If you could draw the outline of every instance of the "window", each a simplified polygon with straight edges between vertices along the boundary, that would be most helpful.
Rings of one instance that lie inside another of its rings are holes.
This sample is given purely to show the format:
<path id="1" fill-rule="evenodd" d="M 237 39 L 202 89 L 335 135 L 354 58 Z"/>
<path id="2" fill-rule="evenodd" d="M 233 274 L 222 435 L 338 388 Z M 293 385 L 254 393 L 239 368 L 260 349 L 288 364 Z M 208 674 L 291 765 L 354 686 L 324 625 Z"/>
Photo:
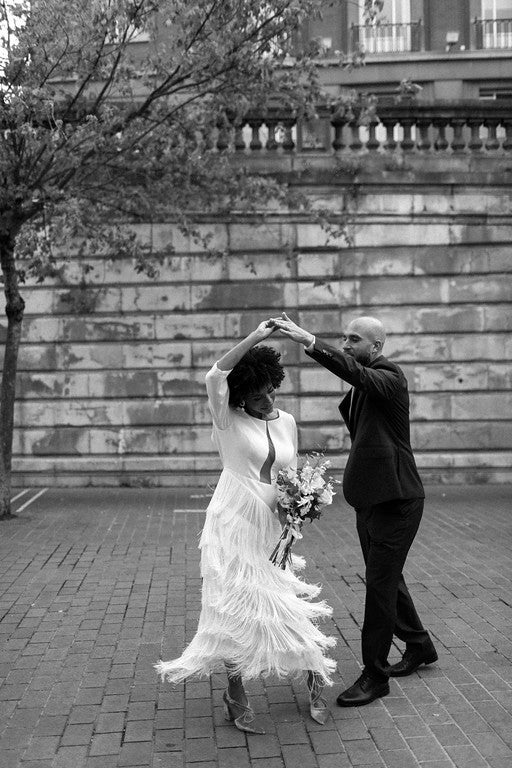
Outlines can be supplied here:
<path id="1" fill-rule="evenodd" d="M 512 48 L 512 0 L 482 0 L 481 9 L 482 16 L 483 48 Z"/>
<path id="2" fill-rule="evenodd" d="M 378 17 L 369 24 L 365 24 L 364 13 L 364 4 L 360 4 L 360 42 L 367 53 L 382 53 L 408 51 L 412 50 L 411 37 L 411 23 L 410 0 L 384 0 L 382 11 Z"/>

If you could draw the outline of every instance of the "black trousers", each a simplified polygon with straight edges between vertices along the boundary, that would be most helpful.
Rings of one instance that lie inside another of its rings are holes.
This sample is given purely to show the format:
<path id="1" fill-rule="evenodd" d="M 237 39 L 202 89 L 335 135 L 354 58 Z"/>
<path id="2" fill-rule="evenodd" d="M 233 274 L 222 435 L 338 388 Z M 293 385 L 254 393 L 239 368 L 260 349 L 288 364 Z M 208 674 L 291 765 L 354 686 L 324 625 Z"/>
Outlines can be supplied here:
<path id="1" fill-rule="evenodd" d="M 388 655 L 394 634 L 405 643 L 408 650 L 428 650 L 433 647 L 429 634 L 423 627 L 415 608 L 402 574 L 406 558 L 420 524 L 424 503 L 423 499 L 395 500 L 365 508 L 357 508 L 357 529 L 366 566 L 366 594 L 364 618 L 362 633 L 362 658 L 365 669 L 378 681 L 388 677 L 386 670 Z"/>

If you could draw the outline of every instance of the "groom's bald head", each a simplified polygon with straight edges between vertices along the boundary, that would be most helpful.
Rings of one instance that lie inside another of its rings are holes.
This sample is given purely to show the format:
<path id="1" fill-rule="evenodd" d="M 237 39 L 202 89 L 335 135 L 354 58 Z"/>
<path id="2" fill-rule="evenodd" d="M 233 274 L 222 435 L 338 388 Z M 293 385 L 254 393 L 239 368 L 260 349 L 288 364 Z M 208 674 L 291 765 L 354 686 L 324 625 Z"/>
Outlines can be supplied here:
<path id="1" fill-rule="evenodd" d="M 353 357 L 363 365 L 367 365 L 382 353 L 382 349 L 386 338 L 386 333 L 383 324 L 377 318 L 370 316 L 362 316 L 351 321 L 345 330 L 343 336 L 343 351 Z"/>

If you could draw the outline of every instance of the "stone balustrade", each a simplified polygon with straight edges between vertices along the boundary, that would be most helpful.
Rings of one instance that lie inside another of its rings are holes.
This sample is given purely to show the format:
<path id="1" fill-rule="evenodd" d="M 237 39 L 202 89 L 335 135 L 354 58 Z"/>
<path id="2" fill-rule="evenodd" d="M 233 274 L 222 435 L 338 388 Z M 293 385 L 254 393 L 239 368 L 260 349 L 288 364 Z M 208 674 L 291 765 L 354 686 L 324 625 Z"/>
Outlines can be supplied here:
<path id="1" fill-rule="evenodd" d="M 512 102 L 466 102 L 451 104 L 426 104 L 405 98 L 392 103 L 383 103 L 378 106 L 378 117 L 366 117 L 354 108 L 320 109 L 314 119 L 304 120 L 285 110 L 270 110 L 265 114 L 249 114 L 234 126 L 228 121 L 219 125 L 215 139 L 218 150 L 230 148 L 237 154 L 252 156 L 260 154 L 307 154 L 311 152 L 337 154 L 346 152 L 357 153 L 390 153 L 398 151 L 405 153 L 438 154 L 505 155 L 512 152 Z"/>

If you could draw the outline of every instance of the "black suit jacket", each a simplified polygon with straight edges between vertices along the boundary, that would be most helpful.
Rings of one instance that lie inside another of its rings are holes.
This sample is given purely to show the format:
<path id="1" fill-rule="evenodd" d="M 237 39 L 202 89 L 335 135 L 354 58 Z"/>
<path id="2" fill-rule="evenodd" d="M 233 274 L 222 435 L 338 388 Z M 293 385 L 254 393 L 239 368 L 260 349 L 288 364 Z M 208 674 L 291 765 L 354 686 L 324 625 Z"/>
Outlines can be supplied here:
<path id="1" fill-rule="evenodd" d="M 407 381 L 401 369 L 382 355 L 364 367 L 350 356 L 322 341 L 317 338 L 313 350 L 307 352 L 312 358 L 340 378 L 352 385 L 353 389 L 342 400 L 339 409 L 351 436 L 352 443 L 343 478 L 343 492 L 348 503 L 355 508 L 370 506 L 395 499 L 424 498 L 424 491 L 417 469 L 410 443 L 409 398 Z"/>

